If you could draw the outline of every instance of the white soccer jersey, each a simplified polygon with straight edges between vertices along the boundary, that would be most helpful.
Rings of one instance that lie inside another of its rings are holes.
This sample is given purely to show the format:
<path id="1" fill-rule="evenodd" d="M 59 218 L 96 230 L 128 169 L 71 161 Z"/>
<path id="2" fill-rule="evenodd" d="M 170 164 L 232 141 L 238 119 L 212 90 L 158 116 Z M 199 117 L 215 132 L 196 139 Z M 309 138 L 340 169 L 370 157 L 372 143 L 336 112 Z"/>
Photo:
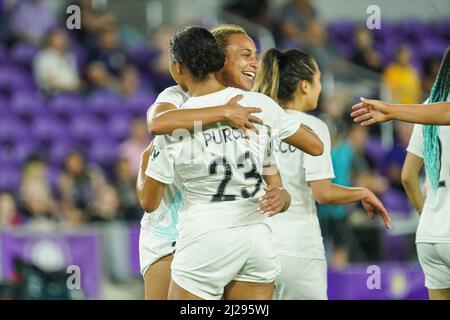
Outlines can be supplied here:
<path id="1" fill-rule="evenodd" d="M 424 206 L 420 218 L 416 236 L 416 243 L 450 243 L 450 194 L 449 190 L 450 186 L 450 126 L 439 126 L 439 143 L 441 151 L 441 163 L 439 185 L 434 198 L 428 195 L 425 200 Z M 424 158 L 423 145 L 422 125 L 416 124 L 411 137 L 407 151 L 419 157 Z M 429 189 L 428 193 L 433 192 Z"/>
<path id="2" fill-rule="evenodd" d="M 292 198 L 290 208 L 285 212 L 269 219 L 276 243 L 278 254 L 283 255 L 302 258 L 321 259 L 325 258 L 323 243 L 314 198 L 307 182 L 334 178 L 334 172 L 331 157 L 331 146 L 329 129 L 324 122 L 313 116 L 298 111 L 288 110 L 288 116 L 308 126 L 316 133 L 323 143 L 324 147 L 323 155 L 317 156 L 311 156 L 292 146 L 280 141 L 276 143 L 275 152 L 284 187 L 288 190 Z"/>
<path id="3" fill-rule="evenodd" d="M 157 103 L 169 103 L 173 105 L 178 108 L 190 98 L 190 95 L 186 92 L 178 85 L 174 85 L 174 86 L 169 87 L 162 91 L 158 96 L 151 107 L 148 109 L 147 114 L 147 119 L 152 106 Z"/>
<path id="4" fill-rule="evenodd" d="M 148 176 L 167 184 L 173 183 L 175 171 L 179 174 L 186 188 L 185 197 L 178 225 L 179 237 L 178 242 L 186 241 L 206 232 L 225 228 L 266 222 L 267 217 L 257 211 L 260 196 L 264 193 L 265 184 L 261 176 L 264 165 L 268 165 L 267 159 L 270 152 L 271 138 L 285 139 L 297 131 L 301 122 L 287 116 L 286 112 L 271 99 L 263 94 L 245 91 L 234 88 L 228 88 L 218 92 L 189 99 L 181 108 L 198 108 L 223 104 L 240 93 L 244 96 L 240 103 L 245 106 L 258 106 L 263 110 L 259 115 L 266 124 L 259 126 L 260 134 L 249 131 L 250 139 L 245 139 L 242 131 L 220 123 L 198 130 L 191 134 L 186 131 L 182 141 L 176 136 L 158 136 L 155 140 L 155 151 L 149 162 Z"/>
<path id="5" fill-rule="evenodd" d="M 155 211 L 151 213 L 145 213 L 141 221 L 141 227 L 151 230 L 154 234 L 173 240 L 177 239 L 177 233 L 176 226 L 178 222 L 178 212 L 182 203 L 184 192 L 184 188 L 180 179 L 176 174 L 174 177 L 174 183 L 167 185 L 164 195 L 159 208 Z M 170 103 L 178 108 L 189 99 L 189 95 L 182 90 L 180 86 L 171 86 L 160 93 L 154 103 Z"/>

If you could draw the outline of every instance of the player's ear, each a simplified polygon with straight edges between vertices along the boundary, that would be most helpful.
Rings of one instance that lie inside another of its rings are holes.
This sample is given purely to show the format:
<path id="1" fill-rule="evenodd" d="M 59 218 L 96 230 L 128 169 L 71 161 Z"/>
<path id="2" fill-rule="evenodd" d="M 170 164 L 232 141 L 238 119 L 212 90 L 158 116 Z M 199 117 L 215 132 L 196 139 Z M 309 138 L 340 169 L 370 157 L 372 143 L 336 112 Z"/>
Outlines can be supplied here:
<path id="1" fill-rule="evenodd" d="M 309 91 L 311 87 L 311 85 L 309 81 L 305 80 L 302 80 L 298 82 L 297 89 L 301 94 L 307 94 Z"/>

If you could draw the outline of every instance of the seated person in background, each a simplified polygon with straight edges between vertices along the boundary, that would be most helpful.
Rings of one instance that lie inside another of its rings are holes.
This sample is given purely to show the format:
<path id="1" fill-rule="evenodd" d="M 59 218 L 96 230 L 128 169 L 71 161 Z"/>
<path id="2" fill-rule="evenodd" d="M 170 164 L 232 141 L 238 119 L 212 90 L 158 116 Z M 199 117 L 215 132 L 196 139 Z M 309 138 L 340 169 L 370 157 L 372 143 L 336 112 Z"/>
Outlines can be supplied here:
<path id="1" fill-rule="evenodd" d="M 360 66 L 368 69 L 378 73 L 381 73 L 383 66 L 383 62 L 382 58 L 378 52 L 374 49 L 373 44 L 373 38 L 371 33 L 364 27 L 360 27 L 355 31 L 354 38 L 355 45 L 356 49 L 351 61 L 356 64 Z"/>
<path id="2" fill-rule="evenodd" d="M 395 60 L 383 71 L 383 80 L 390 97 L 388 100 L 392 101 L 393 103 L 406 104 L 415 104 L 420 102 L 421 94 L 421 81 L 418 72 L 411 63 L 411 50 L 408 45 L 403 44 L 398 47 L 395 57 Z"/>
<path id="3" fill-rule="evenodd" d="M 22 218 L 19 212 L 18 213 L 16 202 L 12 194 L 5 192 L 0 192 L 0 229 L 14 227 L 20 225 L 22 221 Z"/>
<path id="4" fill-rule="evenodd" d="M 76 92 L 80 90 L 81 84 L 74 56 L 67 50 L 68 41 L 66 33 L 63 29 L 54 29 L 48 33 L 46 37 L 44 49 L 39 52 L 34 61 L 34 77 L 40 89 L 47 93 L 52 94 L 61 91 L 67 91 Z"/>

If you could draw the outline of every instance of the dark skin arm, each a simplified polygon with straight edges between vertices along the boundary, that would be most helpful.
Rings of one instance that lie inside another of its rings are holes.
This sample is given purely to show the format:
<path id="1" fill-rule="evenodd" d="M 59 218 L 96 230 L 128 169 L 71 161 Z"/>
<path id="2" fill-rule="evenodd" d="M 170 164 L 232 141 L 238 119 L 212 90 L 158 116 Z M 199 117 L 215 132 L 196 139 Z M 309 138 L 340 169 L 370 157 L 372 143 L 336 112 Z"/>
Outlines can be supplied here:
<path id="1" fill-rule="evenodd" d="M 378 213 L 384 221 L 385 227 L 389 229 L 391 228 L 391 220 L 387 211 L 381 202 L 375 194 L 367 188 L 357 187 L 346 187 L 335 184 L 332 183 L 330 179 L 326 179 L 322 180 L 312 181 L 309 183 L 314 199 L 321 204 L 332 204 L 334 205 L 345 204 L 357 201 L 361 201 L 363 206 L 367 213 L 370 219 L 374 219 Z"/>
<path id="2" fill-rule="evenodd" d="M 408 152 L 404 163 L 401 175 L 402 183 L 405 190 L 411 202 L 416 210 L 419 214 L 422 212 L 424 204 L 425 198 L 420 187 L 419 177 L 420 171 L 423 166 L 423 159 L 413 154 Z"/>
<path id="3" fill-rule="evenodd" d="M 232 127 L 241 128 L 245 133 L 247 129 L 257 130 L 253 123 L 263 124 L 263 120 L 251 114 L 261 112 L 261 109 L 256 107 L 244 107 L 237 102 L 242 99 L 242 95 L 238 95 L 228 101 L 226 105 L 220 106 L 191 109 L 177 109 L 174 105 L 167 103 L 157 103 L 152 106 L 148 114 L 148 126 L 149 132 L 153 135 L 169 134 L 178 129 L 182 129 L 193 130 L 195 126 L 196 122 L 206 126 L 212 124 L 219 122 L 224 122 Z"/>
<path id="4" fill-rule="evenodd" d="M 353 111 L 351 114 L 355 122 L 361 123 L 362 126 L 368 126 L 376 123 L 389 121 L 392 120 L 398 120 L 406 122 L 422 124 L 450 125 L 450 102 L 432 103 L 424 106 L 423 104 L 390 104 L 382 101 L 362 99 L 362 102 L 351 107 Z"/>
<path id="5" fill-rule="evenodd" d="M 323 143 L 313 131 L 307 126 L 302 124 L 296 133 L 287 138 L 282 141 L 293 146 L 299 149 L 304 152 L 314 156 L 320 156 L 323 152 Z"/>
<path id="6" fill-rule="evenodd" d="M 145 173 L 150 155 L 153 147 L 153 143 L 149 143 L 151 144 L 145 149 L 141 155 L 141 159 L 139 173 L 138 173 L 136 189 L 139 202 L 141 206 L 146 212 L 150 213 L 158 209 L 162 199 L 166 186 L 165 184 L 147 176 Z"/>

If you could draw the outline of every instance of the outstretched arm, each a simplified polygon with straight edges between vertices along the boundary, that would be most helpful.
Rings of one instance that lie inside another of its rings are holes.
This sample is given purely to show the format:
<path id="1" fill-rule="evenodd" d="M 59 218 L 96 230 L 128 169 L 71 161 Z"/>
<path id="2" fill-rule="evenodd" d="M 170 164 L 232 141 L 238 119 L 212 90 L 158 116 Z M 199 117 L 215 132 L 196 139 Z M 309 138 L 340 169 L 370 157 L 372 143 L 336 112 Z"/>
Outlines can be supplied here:
<path id="1" fill-rule="evenodd" d="M 391 104 L 377 100 L 360 99 L 363 101 L 351 107 L 353 111 L 351 114 L 355 122 L 361 123 L 362 126 L 368 126 L 377 123 L 392 120 L 397 120 L 414 123 L 423 124 L 450 125 L 450 102 L 431 103 L 426 105 L 420 104 Z"/>
<path id="2" fill-rule="evenodd" d="M 224 122 L 235 128 L 241 128 L 245 133 L 247 129 L 252 129 L 257 130 L 253 123 L 263 124 L 263 120 L 251 114 L 261 112 L 261 109 L 256 107 L 244 107 L 237 102 L 243 98 L 241 94 L 229 100 L 225 105 L 220 106 L 190 109 L 177 109 L 175 105 L 168 103 L 155 103 L 150 109 L 147 116 L 148 126 L 149 132 L 153 135 L 169 134 L 178 129 L 182 129 L 193 130 L 196 123 L 200 122 L 201 125 L 208 125 L 219 122 Z"/>
<path id="3" fill-rule="evenodd" d="M 420 171 L 423 165 L 423 159 L 409 152 L 408 152 L 404 163 L 401 175 L 402 183 L 405 190 L 411 202 L 418 213 L 420 214 L 422 211 L 424 203 L 424 196 L 420 187 L 419 176 Z"/>
<path id="4" fill-rule="evenodd" d="M 387 211 L 381 202 L 372 191 L 366 188 L 354 187 L 355 188 L 346 187 L 335 184 L 332 183 L 330 179 L 325 179 L 323 180 L 311 181 L 309 184 L 313 194 L 313 196 L 318 203 L 323 204 L 332 204 L 336 205 L 341 204 L 346 204 L 357 201 L 361 201 L 364 208 L 368 214 L 369 218 L 373 220 L 378 213 L 382 218 L 386 228 L 391 229 L 391 220 Z"/>

